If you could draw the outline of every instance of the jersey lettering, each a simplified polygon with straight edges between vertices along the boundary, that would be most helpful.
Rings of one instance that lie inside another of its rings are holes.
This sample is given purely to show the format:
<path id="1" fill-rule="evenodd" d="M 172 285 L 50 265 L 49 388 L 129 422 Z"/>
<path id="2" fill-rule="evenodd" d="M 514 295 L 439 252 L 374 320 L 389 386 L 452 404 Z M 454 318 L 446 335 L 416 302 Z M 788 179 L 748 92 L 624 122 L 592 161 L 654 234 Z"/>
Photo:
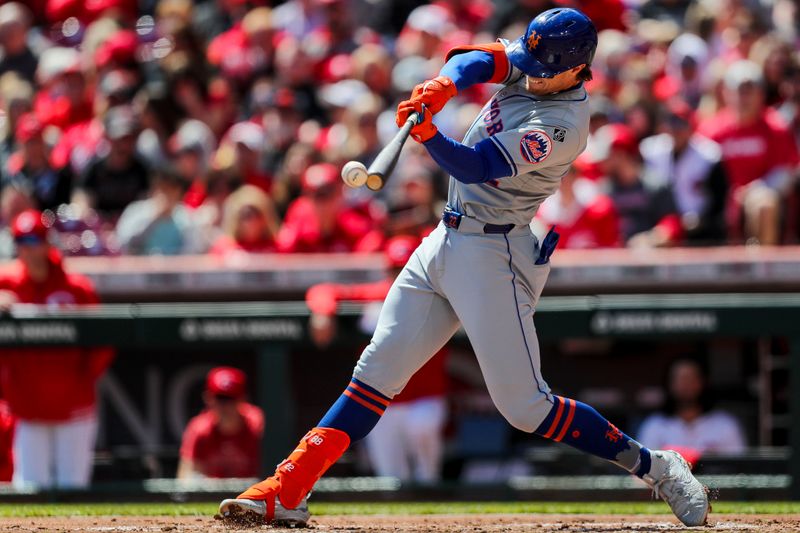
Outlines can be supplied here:
<path id="1" fill-rule="evenodd" d="M 503 131 L 503 123 L 501 118 L 500 120 L 500 111 L 499 102 L 495 99 L 493 99 L 490 104 L 490 110 L 485 114 L 483 119 L 486 126 L 486 130 L 489 135 L 493 135 L 502 131 Z"/>

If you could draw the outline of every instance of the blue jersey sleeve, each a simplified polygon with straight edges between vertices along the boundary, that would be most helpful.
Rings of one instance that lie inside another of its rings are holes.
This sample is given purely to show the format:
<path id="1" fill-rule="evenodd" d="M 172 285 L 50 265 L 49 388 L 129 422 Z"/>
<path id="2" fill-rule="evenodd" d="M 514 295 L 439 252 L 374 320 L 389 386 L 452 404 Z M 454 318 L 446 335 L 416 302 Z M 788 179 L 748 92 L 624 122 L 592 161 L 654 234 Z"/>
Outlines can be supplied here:
<path id="1" fill-rule="evenodd" d="M 490 139 L 486 139 L 471 147 L 466 146 L 448 137 L 438 131 L 435 136 L 423 143 L 431 156 L 439 165 L 455 179 L 464 183 L 483 183 L 513 175 L 512 168 L 500 152 L 499 148 Z"/>
<path id="2" fill-rule="evenodd" d="M 455 84 L 459 91 L 463 90 L 473 85 L 480 83 L 485 83 L 491 79 L 495 71 L 494 58 L 492 54 L 488 52 L 477 50 L 467 52 L 455 55 L 449 59 L 440 71 L 440 75 L 449 77 Z"/>

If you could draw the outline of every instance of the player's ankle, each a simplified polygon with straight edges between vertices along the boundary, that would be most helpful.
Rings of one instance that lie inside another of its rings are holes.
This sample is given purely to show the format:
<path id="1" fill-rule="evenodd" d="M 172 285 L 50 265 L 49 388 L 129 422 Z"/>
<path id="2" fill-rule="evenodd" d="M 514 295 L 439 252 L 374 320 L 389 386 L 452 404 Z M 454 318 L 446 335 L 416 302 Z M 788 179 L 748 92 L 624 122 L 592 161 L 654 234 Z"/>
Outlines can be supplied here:
<path id="1" fill-rule="evenodd" d="M 649 449 L 643 446 L 639 451 L 640 455 L 640 461 L 637 469 L 634 473 L 637 477 L 642 478 L 650 472 L 652 464 L 651 457 L 651 453 Z"/>

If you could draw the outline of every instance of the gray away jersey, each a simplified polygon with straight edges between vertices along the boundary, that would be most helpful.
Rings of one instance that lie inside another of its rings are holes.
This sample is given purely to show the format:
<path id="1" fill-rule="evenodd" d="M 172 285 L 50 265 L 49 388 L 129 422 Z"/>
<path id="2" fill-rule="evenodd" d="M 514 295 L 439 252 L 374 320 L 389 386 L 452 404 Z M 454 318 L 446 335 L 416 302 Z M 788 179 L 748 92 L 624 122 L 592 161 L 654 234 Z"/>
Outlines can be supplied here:
<path id="1" fill-rule="evenodd" d="M 465 214 L 487 223 L 526 225 L 530 223 L 542 202 L 559 188 L 561 179 L 571 164 L 586 147 L 589 123 L 588 95 L 583 87 L 547 96 L 535 96 L 525 89 L 525 77 L 514 67 L 509 73 L 510 83 L 496 93 L 485 105 L 464 136 L 463 144 L 473 146 L 483 139 L 491 138 L 513 171 L 511 176 L 480 184 L 464 184 L 451 177 L 449 184 L 448 205 Z"/>

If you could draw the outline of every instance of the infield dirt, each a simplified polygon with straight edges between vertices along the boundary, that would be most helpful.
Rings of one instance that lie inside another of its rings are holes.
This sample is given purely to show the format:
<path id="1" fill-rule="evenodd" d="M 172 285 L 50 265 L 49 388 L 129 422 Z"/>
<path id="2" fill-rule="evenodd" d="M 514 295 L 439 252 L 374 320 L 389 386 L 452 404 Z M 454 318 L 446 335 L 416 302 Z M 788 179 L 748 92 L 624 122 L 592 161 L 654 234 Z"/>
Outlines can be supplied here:
<path id="1" fill-rule="evenodd" d="M 443 533 L 457 532 L 486 533 L 502 532 L 525 533 L 542 531 L 565 533 L 623 532 L 627 533 L 674 532 L 736 532 L 779 533 L 800 531 L 800 515 L 713 515 L 708 526 L 700 528 L 685 528 L 666 515 L 581 515 L 523 514 L 511 515 L 492 515 L 334 516 L 313 517 L 308 531 L 323 533 L 345 533 L 364 532 L 375 533 L 430 532 Z M 93 517 L 70 517 L 16 518 L 0 518 L 0 532 L 34 532 L 38 533 L 95 532 L 101 533 L 123 532 L 127 533 L 144 532 L 207 532 L 220 533 L 240 531 L 266 531 L 274 533 L 297 533 L 303 530 L 270 528 L 266 526 L 246 529 L 230 527 L 209 517 Z"/>

